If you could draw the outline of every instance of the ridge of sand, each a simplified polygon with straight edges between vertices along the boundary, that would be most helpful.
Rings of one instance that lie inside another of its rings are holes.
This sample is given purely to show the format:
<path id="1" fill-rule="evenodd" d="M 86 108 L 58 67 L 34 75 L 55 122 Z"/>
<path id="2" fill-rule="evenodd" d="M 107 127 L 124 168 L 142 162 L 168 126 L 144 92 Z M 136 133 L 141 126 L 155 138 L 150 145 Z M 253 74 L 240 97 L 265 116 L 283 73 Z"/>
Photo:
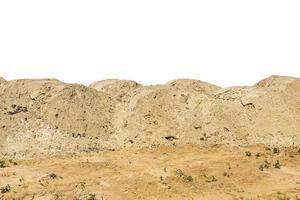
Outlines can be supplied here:
<path id="1" fill-rule="evenodd" d="M 224 144 L 233 146 L 261 144 L 287 146 L 287 147 L 300 145 L 300 78 L 277 76 L 271 76 L 250 87 L 236 87 L 222 88 L 202 81 L 186 79 L 173 80 L 163 85 L 144 86 L 133 81 L 112 79 L 95 82 L 88 87 L 77 84 L 67 84 L 54 79 L 22 80 L 5 81 L 2 77 L 0 81 L 0 141 L 0 153 L 4 156 L 28 157 L 66 153 L 96 152 L 101 150 L 129 148 L 152 147 L 164 145 L 176 146 L 182 144 L 199 144 L 203 145 Z"/>

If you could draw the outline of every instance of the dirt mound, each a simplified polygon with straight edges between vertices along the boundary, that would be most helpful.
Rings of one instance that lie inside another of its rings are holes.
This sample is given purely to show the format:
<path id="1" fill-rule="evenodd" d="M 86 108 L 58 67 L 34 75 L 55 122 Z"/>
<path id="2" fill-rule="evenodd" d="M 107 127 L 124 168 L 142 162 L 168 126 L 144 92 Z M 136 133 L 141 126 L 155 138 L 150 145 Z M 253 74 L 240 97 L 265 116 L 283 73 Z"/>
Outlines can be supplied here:
<path id="1" fill-rule="evenodd" d="M 88 87 L 77 84 L 69 84 L 51 79 L 2 81 L 0 93 L 0 137 L 0 152 L 4 155 L 26 156 L 31 155 L 44 155 L 60 153 L 75 153 L 97 151 L 105 149 L 115 149 L 136 147 L 185 144 L 187 143 L 207 145 L 216 144 L 239 145 L 246 145 L 262 143 L 268 145 L 296 146 L 300 144 L 300 79 L 291 77 L 271 76 L 250 87 L 240 87 L 222 88 L 202 81 L 185 79 L 174 80 L 164 85 L 144 86 L 132 81 L 114 79 L 95 82 Z"/>
<path id="2" fill-rule="evenodd" d="M 0 142 L 0 149 L 2 145 L 2 153 L 9 154 L 18 154 L 23 155 L 29 152 L 40 153 L 42 152 L 46 154 L 51 152 L 64 151 L 70 148 L 70 152 L 79 150 L 84 151 L 97 150 L 103 146 L 103 142 L 107 141 L 110 136 L 113 132 L 113 127 L 111 123 L 111 115 L 113 108 L 110 97 L 106 94 L 86 87 L 81 85 L 63 83 L 56 80 L 45 79 L 43 80 L 17 80 L 8 82 L 0 95 L 1 100 L 0 105 L 1 114 L 0 131 L 1 137 L 5 139 Z"/>

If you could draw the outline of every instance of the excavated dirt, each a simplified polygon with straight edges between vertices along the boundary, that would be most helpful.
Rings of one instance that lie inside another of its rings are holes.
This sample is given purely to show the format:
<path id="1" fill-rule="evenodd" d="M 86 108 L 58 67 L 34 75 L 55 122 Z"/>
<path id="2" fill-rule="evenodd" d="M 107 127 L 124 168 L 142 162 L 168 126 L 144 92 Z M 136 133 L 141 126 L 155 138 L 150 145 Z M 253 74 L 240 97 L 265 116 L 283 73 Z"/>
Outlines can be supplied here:
<path id="1" fill-rule="evenodd" d="M 144 86 L 133 81 L 111 79 L 95 82 L 89 86 L 64 83 L 54 79 L 22 80 L 7 81 L 0 76 L 0 199 L 154 199 L 300 199 L 300 78 L 272 76 L 250 86 L 224 88 L 197 80 L 182 79 L 171 81 L 163 85 Z"/>

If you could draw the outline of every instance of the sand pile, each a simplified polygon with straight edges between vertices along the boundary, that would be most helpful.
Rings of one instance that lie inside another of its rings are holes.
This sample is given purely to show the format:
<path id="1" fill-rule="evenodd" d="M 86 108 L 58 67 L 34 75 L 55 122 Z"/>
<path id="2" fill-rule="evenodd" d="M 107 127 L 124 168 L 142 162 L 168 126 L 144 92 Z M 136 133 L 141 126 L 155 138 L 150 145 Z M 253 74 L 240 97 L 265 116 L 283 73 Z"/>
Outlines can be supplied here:
<path id="1" fill-rule="evenodd" d="M 107 80 L 95 82 L 88 87 L 76 84 L 67 84 L 53 79 L 33 80 L 20 80 L 6 81 L 0 78 L 0 152 L 4 155 L 26 156 L 55 154 L 60 153 L 75 153 L 96 151 L 100 150 L 149 146 L 172 145 L 190 143 L 207 145 L 213 144 L 246 145 L 261 143 L 269 145 L 295 146 L 300 145 L 300 78 L 273 76 L 259 82 L 251 87 L 239 87 L 223 88 L 204 82 L 196 80 L 174 80 L 164 85 L 144 86 L 132 81 L 116 80 Z"/>

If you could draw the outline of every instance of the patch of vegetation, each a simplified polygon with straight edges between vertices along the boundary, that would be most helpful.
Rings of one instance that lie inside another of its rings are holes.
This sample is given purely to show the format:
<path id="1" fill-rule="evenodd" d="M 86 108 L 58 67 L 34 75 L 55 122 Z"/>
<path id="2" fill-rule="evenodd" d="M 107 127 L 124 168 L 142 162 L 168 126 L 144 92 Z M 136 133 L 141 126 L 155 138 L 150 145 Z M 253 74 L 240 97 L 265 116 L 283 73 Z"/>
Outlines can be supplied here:
<path id="1" fill-rule="evenodd" d="M 214 176 L 208 176 L 204 174 L 205 179 L 206 177 L 206 182 L 211 183 L 212 182 L 216 182 L 217 180 L 218 179 Z"/>
<path id="2" fill-rule="evenodd" d="M 55 175 L 57 174 L 51 173 L 49 175 L 50 178 L 55 179 L 59 176 Z"/>
<path id="3" fill-rule="evenodd" d="M 259 166 L 259 170 L 263 171 L 265 168 L 270 168 L 271 166 L 271 164 L 267 161 L 265 159 L 264 163 Z"/>
<path id="4" fill-rule="evenodd" d="M 230 177 L 232 174 L 233 173 L 223 172 L 223 176 L 228 177 Z"/>
<path id="5" fill-rule="evenodd" d="M 60 191 L 59 193 L 54 194 L 54 198 L 55 200 L 59 200 L 63 199 L 63 195 Z"/>
<path id="6" fill-rule="evenodd" d="M 246 151 L 245 154 L 247 157 L 251 157 L 252 153 L 250 151 Z"/>
<path id="7" fill-rule="evenodd" d="M 189 175 L 186 175 L 181 169 L 177 169 L 175 172 L 176 177 L 182 178 L 185 182 L 193 182 L 193 177 Z"/>
<path id="8" fill-rule="evenodd" d="M 0 168 L 4 168 L 7 167 L 6 162 L 4 160 L 0 160 Z"/>
<path id="9" fill-rule="evenodd" d="M 16 161 L 15 163 L 11 158 L 9 161 L 9 163 L 10 163 L 14 165 L 18 165 Z"/>
<path id="10" fill-rule="evenodd" d="M 278 192 L 277 195 L 277 200 L 291 200 L 291 198 L 287 196 L 285 196 L 287 195 L 280 192 Z"/>
<path id="11" fill-rule="evenodd" d="M 89 194 L 88 199 L 86 200 L 97 200 L 96 197 L 96 195 L 94 194 Z"/>
<path id="12" fill-rule="evenodd" d="M 279 154 L 280 153 L 280 149 L 276 147 L 274 148 L 273 149 L 273 154 Z"/>
<path id="13" fill-rule="evenodd" d="M 266 147 L 265 150 L 270 151 L 271 151 L 271 148 L 270 147 Z"/>
<path id="14" fill-rule="evenodd" d="M 5 186 L 0 188 L 0 191 L 2 194 L 7 193 L 11 191 L 11 188 L 9 184 L 8 184 Z"/>
<path id="15" fill-rule="evenodd" d="M 277 160 L 275 164 L 275 168 L 280 169 L 281 167 L 281 165 L 279 161 Z"/>

